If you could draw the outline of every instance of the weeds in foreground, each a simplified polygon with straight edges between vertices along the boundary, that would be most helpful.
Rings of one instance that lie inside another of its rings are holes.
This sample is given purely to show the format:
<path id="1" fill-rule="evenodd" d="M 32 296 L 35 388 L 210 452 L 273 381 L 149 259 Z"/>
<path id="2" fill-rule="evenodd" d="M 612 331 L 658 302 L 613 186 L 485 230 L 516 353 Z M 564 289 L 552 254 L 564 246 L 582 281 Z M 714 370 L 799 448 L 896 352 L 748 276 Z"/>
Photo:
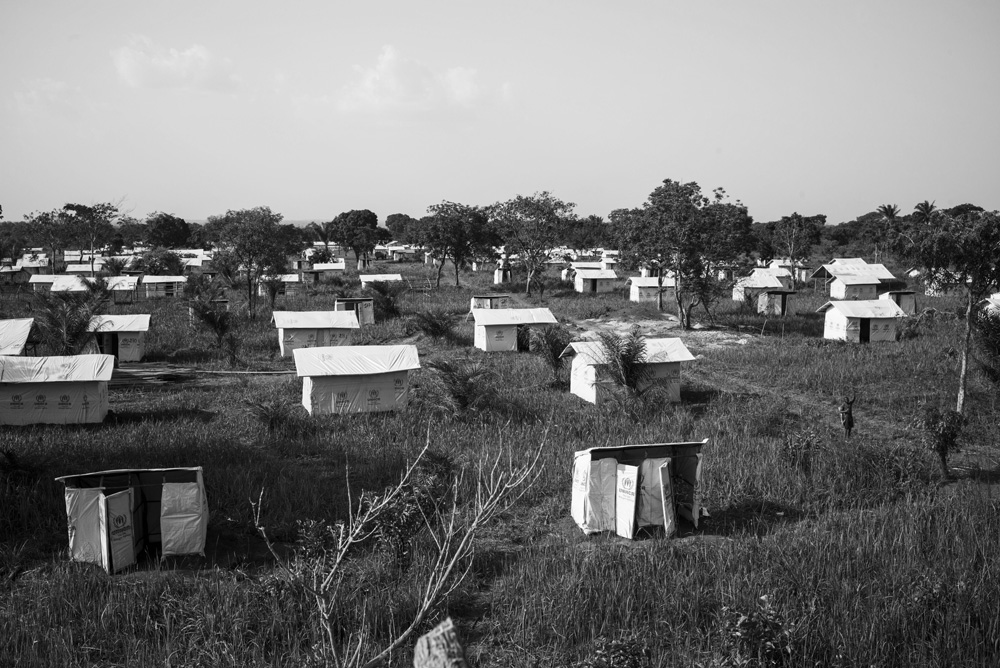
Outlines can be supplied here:
<path id="1" fill-rule="evenodd" d="M 546 325 L 531 329 L 532 345 L 532 351 L 538 354 L 552 372 L 552 386 L 561 386 L 560 374 L 565 361 L 562 355 L 573 337 L 563 325 Z"/>
<path id="2" fill-rule="evenodd" d="M 422 387 L 422 398 L 434 411 L 449 415 L 455 418 L 485 409 L 496 397 L 491 382 L 492 370 L 481 360 L 454 360 L 445 358 L 429 361 L 426 366 L 431 371 L 430 378 L 431 382 Z"/>
<path id="3" fill-rule="evenodd" d="M 412 317 L 412 321 L 415 328 L 427 336 L 442 339 L 451 338 L 454 334 L 456 326 L 455 314 L 443 308 L 433 308 L 428 310 L 415 312 Z"/>

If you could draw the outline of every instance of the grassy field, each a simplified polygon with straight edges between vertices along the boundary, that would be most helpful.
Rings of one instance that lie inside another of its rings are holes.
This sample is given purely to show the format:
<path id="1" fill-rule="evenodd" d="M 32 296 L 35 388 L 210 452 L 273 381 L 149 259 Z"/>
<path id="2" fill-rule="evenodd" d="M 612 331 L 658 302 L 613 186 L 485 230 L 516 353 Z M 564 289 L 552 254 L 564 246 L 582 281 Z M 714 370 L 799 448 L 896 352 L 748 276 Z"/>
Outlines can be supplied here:
<path id="1" fill-rule="evenodd" d="M 100 426 L 4 428 L 0 435 L 0 666 L 323 666 L 324 629 L 303 571 L 325 528 L 345 519 L 360 491 L 391 487 L 428 440 L 440 472 L 465 472 L 455 492 L 462 508 L 475 496 L 475 463 L 506 451 L 522 462 L 541 446 L 541 473 L 525 497 L 480 532 L 468 574 L 420 629 L 451 615 L 475 666 L 982 666 L 1000 663 L 1000 571 L 994 563 L 1000 547 L 996 389 L 972 375 L 964 450 L 952 458 L 954 480 L 943 480 L 933 453 L 921 447 L 917 421 L 925 404 L 953 405 L 963 322 L 950 315 L 959 304 L 925 297 L 917 306 L 938 309 L 896 343 L 859 346 L 821 341 L 823 295 L 804 289 L 790 318 L 765 320 L 727 301 L 702 329 L 667 333 L 682 338 L 698 359 L 684 368 L 680 405 L 635 401 L 592 407 L 551 381 L 551 371 L 537 354 L 486 354 L 472 348 L 472 323 L 465 320 L 471 294 L 494 290 L 486 274 L 463 274 L 463 287 L 400 294 L 401 316 L 362 331 L 362 343 L 414 343 L 424 368 L 411 374 L 412 401 L 406 412 L 311 419 L 300 405 L 301 385 L 289 357 L 282 360 L 266 304 L 255 321 L 241 320 L 236 365 L 214 346 L 214 337 L 190 325 L 182 302 L 150 302 L 114 308 L 153 314 L 146 354 L 151 366 L 173 365 L 186 381 L 111 390 L 112 416 Z M 146 560 L 137 568 L 111 577 L 93 565 L 67 562 L 64 488 L 53 477 L 105 468 L 203 466 L 210 510 L 207 559 Z M 706 439 L 704 489 L 710 517 L 670 541 L 654 533 L 636 542 L 582 534 L 569 517 L 572 453 L 596 445 Z M 406 537 L 404 561 L 382 541 L 365 542 L 349 560 L 336 602 L 334 641 L 363 628 L 363 653 L 374 654 L 410 622 L 435 548 L 425 531 Z M 624 288 L 606 295 L 578 295 L 551 280 L 543 298 L 522 296 L 519 285 L 507 286 L 520 306 L 546 306 L 576 334 L 633 322 L 658 335 L 677 324 L 648 306 L 629 304 Z M 478 380 L 459 405 L 430 364 L 436 360 L 480 365 Z M 307 295 L 278 299 L 278 309 L 319 310 L 332 306 L 337 291 L 353 291 L 347 285 L 322 285 Z M 458 323 L 447 337 L 425 335 L 414 313 L 451 312 Z M 843 394 L 857 394 L 855 437 L 844 441 L 836 408 Z M 255 527 L 253 506 L 263 489 L 262 517 L 283 563 L 277 565 Z M 414 264 L 373 266 L 422 280 L 428 268 Z M 411 665 L 412 640 L 391 656 L 387 665 Z M 26 305 L 4 301 L 4 317 L 22 316 Z"/>

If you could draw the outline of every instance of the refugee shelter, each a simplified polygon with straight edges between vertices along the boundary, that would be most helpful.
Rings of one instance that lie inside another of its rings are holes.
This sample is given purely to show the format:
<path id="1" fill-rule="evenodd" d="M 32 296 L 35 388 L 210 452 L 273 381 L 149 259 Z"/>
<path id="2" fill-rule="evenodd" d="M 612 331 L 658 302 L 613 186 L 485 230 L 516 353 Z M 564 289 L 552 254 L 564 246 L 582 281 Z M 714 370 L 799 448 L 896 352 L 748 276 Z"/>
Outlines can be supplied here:
<path id="1" fill-rule="evenodd" d="M 185 283 L 187 282 L 187 277 L 183 276 L 174 276 L 146 275 L 142 277 L 142 284 L 145 288 L 145 294 L 147 298 L 177 298 L 182 296 Z"/>
<path id="2" fill-rule="evenodd" d="M 308 276 L 308 282 L 315 283 L 319 282 L 321 278 L 331 278 L 339 275 L 343 275 L 346 271 L 346 259 L 339 259 L 335 262 L 319 263 L 313 264 L 311 268 L 303 271 L 303 280 Z"/>
<path id="3" fill-rule="evenodd" d="M 905 317 L 905 312 L 892 300 L 875 299 L 859 301 L 829 301 L 816 311 L 825 314 L 824 338 L 862 343 L 881 341 L 896 341 L 898 319 Z"/>
<path id="4" fill-rule="evenodd" d="M 769 316 L 782 317 L 790 313 L 791 296 L 797 293 L 792 290 L 767 290 L 758 294 L 757 301 L 757 312 Z"/>
<path id="5" fill-rule="evenodd" d="M 81 293 L 87 290 L 88 285 L 83 277 L 76 275 L 56 275 L 50 287 L 50 292 L 57 293 Z"/>
<path id="6" fill-rule="evenodd" d="M 370 284 L 374 282 L 402 282 L 403 280 L 401 274 L 371 274 L 369 275 L 359 275 L 359 280 L 360 278 L 362 288 L 366 288 Z"/>
<path id="7" fill-rule="evenodd" d="M 667 538 L 676 534 L 679 517 L 689 521 L 697 529 L 699 519 L 707 513 L 702 506 L 701 480 L 703 448 L 708 443 L 707 439 L 700 442 L 691 442 L 597 447 L 576 452 L 574 456 L 571 511 L 574 520 L 586 534 L 610 531 L 627 538 L 633 538 L 640 527 L 663 526 Z"/>
<path id="8" fill-rule="evenodd" d="M 353 311 L 356 315 L 360 325 L 374 324 L 374 299 L 370 297 L 354 298 L 339 297 L 335 299 L 334 311 Z"/>
<path id="9" fill-rule="evenodd" d="M 138 555 L 149 545 L 160 545 L 161 557 L 198 554 L 204 556 L 209 515 L 201 467 L 186 468 L 130 469 L 104 471 L 64 476 L 55 479 L 64 484 L 68 524 L 70 560 L 99 564 L 109 573 L 117 572 L 135 563 Z"/>
<path id="10" fill-rule="evenodd" d="M 880 282 L 871 276 L 857 275 L 843 275 L 834 277 L 829 284 L 829 295 L 831 299 L 850 300 L 877 300 L 877 290 Z"/>
<path id="11" fill-rule="evenodd" d="M 625 281 L 630 284 L 630 290 L 629 297 L 630 301 L 639 303 L 646 302 L 657 302 L 659 293 L 661 289 L 658 276 L 653 276 L 645 277 L 641 276 L 639 277 L 630 277 Z M 675 287 L 674 278 L 663 278 L 662 289 L 666 291 Z"/>
<path id="12" fill-rule="evenodd" d="M 15 266 L 5 265 L 0 268 L 0 285 L 16 285 L 27 284 L 30 280 L 32 274 L 19 266 Z"/>
<path id="13" fill-rule="evenodd" d="M 569 344 L 560 356 L 572 358 L 570 378 L 570 392 L 591 403 L 598 405 L 608 398 L 609 392 L 617 383 L 607 375 L 608 361 L 604 344 L 599 341 L 580 341 Z M 666 391 L 668 402 L 680 402 L 681 363 L 693 361 L 694 357 L 679 338 L 645 339 L 646 357 L 645 365 L 647 376 L 636 389 L 643 391 L 654 385 L 661 385 Z"/>
<path id="14" fill-rule="evenodd" d="M 113 276 L 107 277 L 107 281 L 108 289 L 112 292 L 114 303 L 131 303 L 135 301 L 138 284 L 138 276 Z"/>
<path id="15" fill-rule="evenodd" d="M 281 357 L 288 357 L 295 349 L 351 345 L 352 331 L 361 327 L 354 311 L 334 311 L 308 311 L 304 312 L 278 311 L 273 312 L 273 320 L 278 331 L 280 353 Z"/>
<path id="16" fill-rule="evenodd" d="M 914 315 L 916 312 L 916 304 L 915 291 L 909 290 L 894 290 L 879 295 L 879 299 L 890 300 L 894 302 L 903 310 L 906 315 Z"/>
<path id="17" fill-rule="evenodd" d="M 877 299 L 877 292 L 879 286 L 896 280 L 893 274 L 881 264 L 869 264 L 859 258 L 838 258 L 816 270 L 809 278 L 814 279 L 823 279 L 827 281 L 831 299 L 847 299 L 872 300 Z"/>
<path id="18" fill-rule="evenodd" d="M 145 350 L 145 337 L 150 325 L 150 314 L 126 314 L 124 315 L 99 315 L 92 318 L 89 327 L 89 331 L 93 332 L 97 349 L 100 353 L 114 356 L 118 362 L 140 362 L 144 356 Z"/>
<path id="19" fill-rule="evenodd" d="M 732 289 L 732 300 L 738 302 L 747 302 L 755 305 L 760 294 L 764 293 L 770 290 L 785 290 L 789 288 L 771 271 L 760 269 L 755 269 L 750 276 L 739 278 Z"/>
<path id="20" fill-rule="evenodd" d="M 300 275 L 295 273 L 263 277 L 258 284 L 257 295 L 264 297 L 269 295 L 269 287 L 266 282 L 273 281 L 277 281 L 277 289 L 276 296 L 295 295 L 300 285 Z"/>
<path id="21" fill-rule="evenodd" d="M 494 272 L 494 284 L 500 284 L 511 281 L 511 271 L 509 268 L 505 269 L 498 267 Z"/>
<path id="22" fill-rule="evenodd" d="M 609 292 L 614 289 L 614 284 L 618 277 L 613 270 L 603 269 L 577 269 L 575 274 L 574 283 L 574 288 L 576 292 L 583 293 L 600 293 Z"/>
<path id="23" fill-rule="evenodd" d="M 505 309 L 510 308 L 511 298 L 509 294 L 490 294 L 486 295 L 475 295 L 471 298 L 470 305 L 470 311 L 477 309 Z"/>
<path id="24" fill-rule="evenodd" d="M 28 284 L 34 292 L 46 292 L 50 291 L 53 283 L 56 279 L 56 276 L 51 274 L 34 274 L 29 277 Z"/>
<path id="25" fill-rule="evenodd" d="M 586 261 L 581 261 L 577 262 L 571 262 L 569 267 L 564 268 L 561 273 L 561 280 L 568 281 L 580 270 L 601 270 L 606 268 L 603 262 L 597 261 L 588 262 Z"/>
<path id="26" fill-rule="evenodd" d="M 30 333 L 33 322 L 33 318 L 23 318 L 21 319 L 6 319 L 0 320 L 0 356 L 17 356 L 23 353 Z"/>
<path id="27" fill-rule="evenodd" d="M 114 366 L 114 358 L 110 355 L 86 355 L 37 357 L 0 357 L 0 425 L 61 424 L 101 423 L 108 412 L 108 385 Z"/>
<path id="28" fill-rule="evenodd" d="M 297 349 L 293 351 L 297 375 L 303 378 L 302 404 L 310 415 L 380 412 L 404 408 L 408 401 L 408 372 L 420 368 L 417 347 L 412 345 L 386 345 L 382 346 L 351 346 Z"/>
<path id="29" fill-rule="evenodd" d="M 548 308 L 531 308 L 529 309 L 476 309 L 472 311 L 474 320 L 474 344 L 476 348 L 487 352 L 518 351 L 518 328 L 539 324 L 556 324 L 557 320 Z"/>

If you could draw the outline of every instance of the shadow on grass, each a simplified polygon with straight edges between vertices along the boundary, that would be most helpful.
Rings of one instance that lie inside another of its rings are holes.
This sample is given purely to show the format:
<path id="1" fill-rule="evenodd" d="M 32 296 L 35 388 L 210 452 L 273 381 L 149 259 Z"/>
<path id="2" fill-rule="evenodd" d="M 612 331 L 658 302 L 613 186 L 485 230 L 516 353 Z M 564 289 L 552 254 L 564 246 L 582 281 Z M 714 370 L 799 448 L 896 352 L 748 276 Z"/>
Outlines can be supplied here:
<path id="1" fill-rule="evenodd" d="M 170 421 L 187 418 L 202 423 L 209 423 L 217 414 L 213 412 L 194 408 L 166 408 L 139 412 L 125 411 L 119 413 L 109 411 L 103 425 L 123 425 L 162 421 Z"/>
<path id="2" fill-rule="evenodd" d="M 684 534 L 685 522 L 681 523 L 679 535 L 714 535 L 723 536 L 750 535 L 758 537 L 766 535 L 776 528 L 805 519 L 805 513 L 792 507 L 768 501 L 748 501 L 717 511 L 713 511 L 711 516 L 701 519 L 697 530 L 687 524 L 691 534 Z"/>

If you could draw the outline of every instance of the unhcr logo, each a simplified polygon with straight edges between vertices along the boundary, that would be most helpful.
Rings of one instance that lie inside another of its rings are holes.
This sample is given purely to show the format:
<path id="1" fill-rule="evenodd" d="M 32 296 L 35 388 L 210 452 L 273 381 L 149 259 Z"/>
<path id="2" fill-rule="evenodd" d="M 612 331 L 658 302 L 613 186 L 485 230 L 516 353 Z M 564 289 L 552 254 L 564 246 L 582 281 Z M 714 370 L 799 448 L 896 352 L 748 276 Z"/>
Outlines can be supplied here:
<path id="1" fill-rule="evenodd" d="M 10 408 L 14 409 L 18 409 L 22 408 L 22 396 L 19 394 L 15 394 L 10 396 Z"/>
<path id="2" fill-rule="evenodd" d="M 46 404 L 46 396 L 42 394 L 40 394 L 35 396 L 35 405 L 37 406 Z"/>
<path id="3" fill-rule="evenodd" d="M 632 478 L 626 478 L 622 480 L 622 485 L 623 489 L 628 490 L 632 490 L 634 486 L 634 482 Z"/>
<path id="4" fill-rule="evenodd" d="M 397 388 L 402 388 L 403 384 L 403 382 L 401 378 L 397 378 L 394 382 L 394 387 Z"/>
<path id="5" fill-rule="evenodd" d="M 65 394 L 60 396 L 58 404 L 59 408 L 63 409 L 71 407 L 71 399 L 70 395 Z"/>

